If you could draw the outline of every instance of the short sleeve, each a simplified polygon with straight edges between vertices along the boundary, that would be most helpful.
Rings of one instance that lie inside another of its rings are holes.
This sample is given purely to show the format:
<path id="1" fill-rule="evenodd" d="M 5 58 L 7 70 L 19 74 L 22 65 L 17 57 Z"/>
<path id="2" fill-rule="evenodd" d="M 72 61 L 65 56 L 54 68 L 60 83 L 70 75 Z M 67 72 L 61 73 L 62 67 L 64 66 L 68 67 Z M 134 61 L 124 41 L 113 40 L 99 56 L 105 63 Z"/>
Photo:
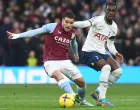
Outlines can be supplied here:
<path id="1" fill-rule="evenodd" d="M 95 25 L 97 21 L 97 17 L 91 17 L 93 18 L 89 19 L 89 23 L 90 22 L 92 26 Z"/>

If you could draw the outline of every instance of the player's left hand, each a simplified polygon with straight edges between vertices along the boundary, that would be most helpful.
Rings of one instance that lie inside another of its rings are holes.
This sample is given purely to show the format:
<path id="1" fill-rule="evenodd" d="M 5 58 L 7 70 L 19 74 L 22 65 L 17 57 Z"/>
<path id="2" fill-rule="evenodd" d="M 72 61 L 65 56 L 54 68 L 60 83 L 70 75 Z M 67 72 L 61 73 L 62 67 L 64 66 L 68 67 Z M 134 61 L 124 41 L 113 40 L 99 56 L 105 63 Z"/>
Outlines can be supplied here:
<path id="1" fill-rule="evenodd" d="M 74 62 L 76 62 L 76 64 L 79 60 L 79 56 L 74 56 Z"/>
<path id="2" fill-rule="evenodd" d="M 115 56 L 118 61 L 122 64 L 123 62 L 123 55 L 119 53 L 116 53 Z"/>

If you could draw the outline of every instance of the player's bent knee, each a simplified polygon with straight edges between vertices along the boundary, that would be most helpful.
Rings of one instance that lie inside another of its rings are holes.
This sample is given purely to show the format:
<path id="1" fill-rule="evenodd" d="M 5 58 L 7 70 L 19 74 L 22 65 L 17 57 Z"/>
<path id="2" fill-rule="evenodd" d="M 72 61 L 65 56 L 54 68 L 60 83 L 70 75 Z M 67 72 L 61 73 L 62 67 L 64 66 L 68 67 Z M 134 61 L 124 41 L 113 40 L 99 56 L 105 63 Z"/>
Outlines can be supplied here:
<path id="1" fill-rule="evenodd" d="M 82 88 L 85 87 L 85 83 L 83 82 L 79 82 L 77 85 Z"/>
<path id="2" fill-rule="evenodd" d="M 83 88 L 84 86 L 85 88 L 85 82 L 83 78 L 77 78 L 79 79 L 75 79 L 74 81 L 78 86 L 79 87 Z"/>
<path id="3" fill-rule="evenodd" d="M 52 78 L 56 79 L 56 81 L 58 81 L 62 79 L 63 79 L 63 77 L 61 73 L 62 72 L 56 71 L 54 71 L 52 75 Z"/>
<path id="4" fill-rule="evenodd" d="M 107 64 L 100 70 L 103 71 L 111 71 L 111 66 Z"/>
<path id="5" fill-rule="evenodd" d="M 111 73 L 115 75 L 113 76 L 120 77 L 122 74 L 122 70 L 123 69 L 119 68 L 115 70 Z"/>

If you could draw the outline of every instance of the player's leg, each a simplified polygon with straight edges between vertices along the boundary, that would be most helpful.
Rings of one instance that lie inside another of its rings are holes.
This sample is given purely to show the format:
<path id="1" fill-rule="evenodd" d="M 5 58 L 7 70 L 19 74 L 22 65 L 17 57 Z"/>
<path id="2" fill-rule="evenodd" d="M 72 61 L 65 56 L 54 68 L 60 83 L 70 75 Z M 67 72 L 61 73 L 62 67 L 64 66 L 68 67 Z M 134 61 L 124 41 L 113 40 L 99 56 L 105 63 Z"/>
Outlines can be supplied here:
<path id="1" fill-rule="evenodd" d="M 74 77 L 71 77 L 71 80 L 77 84 L 77 94 L 75 94 L 75 98 L 77 103 L 79 103 L 79 105 L 94 106 L 94 105 L 86 101 L 85 96 L 86 96 L 86 92 L 87 90 L 86 90 L 86 85 L 85 85 L 84 79 L 82 77 L 80 77 L 81 75 L 79 74 L 79 78 L 77 78 L 76 77 L 74 78 Z M 66 74 L 69 73 L 68 71 L 71 71 L 69 69 Z M 78 77 L 78 74 L 77 74 Z M 70 78 L 68 77 L 68 78 Z M 73 74 L 73 73 L 72 73 Z M 68 76 L 68 75 L 67 75 Z M 76 78 L 76 79 L 75 78 Z"/>
<path id="2" fill-rule="evenodd" d="M 95 67 L 97 67 L 100 71 L 101 69 L 101 74 L 99 78 L 99 87 L 96 89 L 100 92 L 99 96 L 99 99 L 103 99 L 106 98 L 106 94 L 108 85 L 108 80 L 110 73 L 111 69 L 110 65 L 108 65 L 104 59 L 101 59 L 95 63 Z"/>
<path id="3" fill-rule="evenodd" d="M 109 87 L 113 84 L 120 78 L 122 74 L 122 70 L 114 59 L 110 57 L 108 57 L 107 60 L 108 63 L 111 67 L 111 73 L 109 77 L 109 81 L 108 79 L 109 83 L 108 85 Z"/>
<path id="4" fill-rule="evenodd" d="M 79 97 L 80 95 L 81 100 L 80 105 L 94 106 L 94 105 L 86 101 L 85 96 L 86 98 L 86 93 L 87 91 L 85 82 L 83 78 L 81 77 L 82 78 L 78 78 L 74 80 L 73 80 L 77 85 L 77 90 Z"/>
<path id="5" fill-rule="evenodd" d="M 108 85 L 108 80 L 110 73 L 111 69 L 110 65 L 108 65 L 106 61 L 103 59 L 101 59 L 95 63 L 95 66 L 98 67 L 99 70 L 101 70 L 101 74 L 99 78 L 99 86 L 96 90 L 91 93 L 91 96 L 97 101 L 97 105 L 100 106 L 114 106 L 114 104 L 112 104 L 108 99 L 107 101 L 106 96 Z"/>
<path id="6" fill-rule="evenodd" d="M 99 78 L 99 86 L 97 90 L 100 91 L 99 98 L 102 99 L 106 98 L 106 94 L 108 82 L 108 80 L 110 73 L 111 69 L 110 65 L 108 65 L 106 61 L 105 61 L 100 53 L 96 52 L 82 52 L 80 58 L 81 62 L 94 69 L 98 71 L 98 70 L 101 71 L 101 74 Z"/>
<path id="7" fill-rule="evenodd" d="M 101 74 L 99 78 L 99 86 L 95 92 L 94 90 L 91 94 L 92 97 L 97 101 L 97 105 L 103 106 L 102 105 L 106 106 L 110 106 L 114 105 L 112 104 L 108 101 L 106 99 L 106 95 L 108 84 L 108 80 L 111 70 L 111 68 L 109 64 L 105 61 L 100 53 L 94 52 L 82 52 L 81 57 L 82 62 L 88 66 L 96 70 L 100 70 L 101 72 Z"/>
<path id="8" fill-rule="evenodd" d="M 45 72 L 47 73 L 49 77 L 54 78 L 57 82 L 60 88 L 64 90 L 66 93 L 75 94 L 71 86 L 68 81 L 64 78 L 60 70 L 59 69 L 58 65 L 59 65 L 61 64 L 57 64 L 60 62 L 55 62 L 47 61 L 49 62 L 45 62 L 44 65 Z"/>
<path id="9" fill-rule="evenodd" d="M 64 77 L 62 75 L 60 71 L 61 70 L 57 70 L 52 73 L 52 78 L 54 78 L 57 82 L 60 88 L 64 90 L 64 91 L 73 95 L 75 94 L 71 86 L 68 81 L 66 81 Z"/>
<path id="10" fill-rule="evenodd" d="M 77 91 L 78 91 L 78 94 L 73 95 L 75 96 L 76 99 L 76 102 L 80 103 L 83 99 L 85 99 L 85 94 L 86 94 L 86 88 L 85 88 L 84 80 L 81 78 L 81 74 L 80 75 L 77 74 L 76 76 L 75 76 L 75 74 L 73 74 L 73 71 L 71 71 L 70 69 L 67 69 L 67 68 L 63 68 L 61 70 L 62 73 L 64 74 L 66 77 L 69 78 L 70 80 L 75 81 L 77 82 L 77 79 L 80 80 L 80 82 L 78 82 L 78 84 L 79 86 L 77 86 Z M 79 78 L 76 78 L 76 77 L 79 77 Z M 75 78 L 74 77 L 75 76 Z M 72 74 L 73 74 L 73 75 Z M 75 78 L 76 78 L 76 79 Z"/>
<path id="11" fill-rule="evenodd" d="M 78 95 L 77 94 L 76 97 L 77 102 L 78 102 L 84 105 L 93 106 L 93 105 L 89 103 L 85 100 L 86 90 L 86 85 L 84 79 L 83 80 L 82 76 L 80 72 L 76 67 L 76 66 L 71 63 L 71 61 L 66 61 L 65 64 L 65 68 L 63 68 L 61 69 L 62 73 L 70 79 L 77 84 L 77 88 Z M 78 97 L 79 94 L 80 98 L 78 98 Z"/>
<path id="12" fill-rule="evenodd" d="M 75 82 L 77 85 L 77 90 L 81 98 L 84 99 L 85 98 L 86 90 L 85 82 L 83 78 L 82 77 L 81 73 L 80 72 L 74 64 L 71 64 L 73 63 L 69 60 L 68 60 L 64 62 L 64 65 L 62 69 L 61 70 L 62 73 L 71 80 Z"/>

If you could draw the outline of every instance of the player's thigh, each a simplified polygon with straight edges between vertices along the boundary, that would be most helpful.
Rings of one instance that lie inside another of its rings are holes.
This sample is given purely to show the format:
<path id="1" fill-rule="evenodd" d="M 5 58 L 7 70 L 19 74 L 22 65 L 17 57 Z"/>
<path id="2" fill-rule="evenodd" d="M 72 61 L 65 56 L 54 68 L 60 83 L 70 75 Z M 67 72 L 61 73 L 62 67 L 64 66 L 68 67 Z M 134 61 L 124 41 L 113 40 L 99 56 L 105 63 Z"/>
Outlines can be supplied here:
<path id="1" fill-rule="evenodd" d="M 85 64 L 90 67 L 98 71 L 102 69 L 107 63 L 104 59 L 102 55 L 100 53 L 96 52 L 84 52 L 84 50 L 81 54 L 81 55 L 80 59 L 83 64 Z"/>
<path id="2" fill-rule="evenodd" d="M 107 63 L 103 58 L 101 59 L 96 62 L 95 63 L 95 67 L 98 69 L 96 70 L 101 70 Z"/>
<path id="3" fill-rule="evenodd" d="M 74 80 L 82 77 L 82 76 L 80 72 L 74 64 L 69 60 L 67 60 L 66 62 L 65 60 L 64 66 L 60 69 L 63 74 L 68 78 L 74 81 Z"/>
<path id="4" fill-rule="evenodd" d="M 119 68 L 119 66 L 115 59 L 113 59 L 113 58 L 109 56 L 106 61 L 107 61 L 107 62 L 111 67 L 111 71 L 113 71 Z"/>
<path id="5" fill-rule="evenodd" d="M 44 63 L 44 68 L 45 72 L 49 75 L 48 76 L 52 77 L 54 75 L 52 74 L 56 72 L 55 71 L 59 70 L 60 67 L 58 66 L 60 65 L 59 62 L 55 61 L 48 61 Z"/>

